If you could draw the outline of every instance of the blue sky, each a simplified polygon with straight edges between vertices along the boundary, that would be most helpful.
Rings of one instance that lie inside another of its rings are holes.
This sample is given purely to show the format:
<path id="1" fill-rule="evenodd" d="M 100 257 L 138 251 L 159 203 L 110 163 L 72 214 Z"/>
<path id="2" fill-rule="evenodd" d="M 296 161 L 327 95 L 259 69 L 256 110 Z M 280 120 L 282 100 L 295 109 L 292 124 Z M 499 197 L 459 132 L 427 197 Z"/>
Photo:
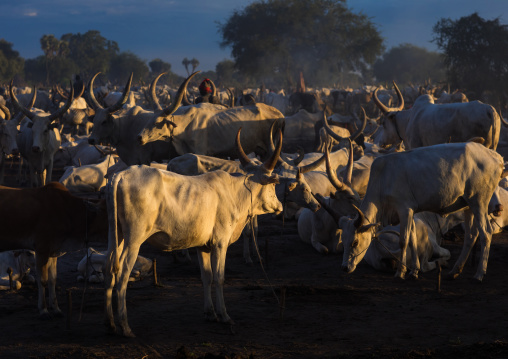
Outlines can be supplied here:
<path id="1" fill-rule="evenodd" d="M 170 63 L 174 72 L 184 75 L 185 70 L 181 62 L 183 58 L 197 58 L 200 62 L 199 70 L 214 70 L 217 62 L 230 57 L 230 49 L 221 49 L 219 45 L 220 39 L 217 29 L 217 22 L 225 22 L 234 9 L 241 9 L 253 1 L 251 0 L 100 0 L 0 0 L 0 37 L 12 43 L 23 58 L 32 58 L 42 55 L 39 39 L 45 34 L 54 34 L 57 38 L 66 33 L 84 33 L 90 30 L 98 30 L 105 38 L 118 42 L 121 51 L 130 51 L 147 61 L 158 58 Z M 502 24 L 508 24 L 508 0 L 348 0 L 347 5 L 355 12 L 362 12 L 371 18 L 384 38 L 387 49 L 402 43 L 410 43 L 433 50 L 437 50 L 432 42 L 432 26 L 442 17 L 457 19 L 475 12 L 487 19 L 500 18 Z"/>

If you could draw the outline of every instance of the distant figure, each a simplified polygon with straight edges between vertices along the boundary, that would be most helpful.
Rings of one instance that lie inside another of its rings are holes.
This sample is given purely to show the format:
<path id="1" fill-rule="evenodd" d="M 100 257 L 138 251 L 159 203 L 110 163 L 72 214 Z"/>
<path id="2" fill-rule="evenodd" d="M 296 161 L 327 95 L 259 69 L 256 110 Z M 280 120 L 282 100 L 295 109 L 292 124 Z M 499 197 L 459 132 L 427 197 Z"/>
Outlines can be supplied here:
<path id="1" fill-rule="evenodd" d="M 199 91 L 201 96 L 196 99 L 195 102 L 197 104 L 202 102 L 206 102 L 214 104 L 221 104 L 221 103 L 219 99 L 214 93 L 215 86 L 211 80 L 207 78 L 205 78 L 199 86 Z"/>

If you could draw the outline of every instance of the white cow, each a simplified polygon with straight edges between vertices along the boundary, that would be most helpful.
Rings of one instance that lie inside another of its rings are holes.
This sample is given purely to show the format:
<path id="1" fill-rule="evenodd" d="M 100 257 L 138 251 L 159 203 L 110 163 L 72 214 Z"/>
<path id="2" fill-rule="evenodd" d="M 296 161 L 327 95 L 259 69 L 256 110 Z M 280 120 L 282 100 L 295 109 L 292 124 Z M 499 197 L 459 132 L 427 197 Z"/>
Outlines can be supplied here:
<path id="1" fill-rule="evenodd" d="M 0 252 L 0 290 L 10 290 L 10 281 L 8 272 L 9 268 L 12 270 L 11 274 L 13 289 L 18 290 L 21 288 L 21 281 L 25 279 L 33 283 L 35 282 L 35 278 L 30 274 L 30 270 L 35 267 L 35 252 L 28 250 L 12 250 L 10 251 Z"/>
<path id="2" fill-rule="evenodd" d="M 78 264 L 77 269 L 80 274 L 77 277 L 78 282 L 85 281 L 85 277 L 91 283 L 104 283 L 103 268 L 106 262 L 106 253 L 98 251 L 92 248 L 88 248 L 88 252 Z M 153 261 L 142 256 L 138 255 L 130 276 L 129 281 L 136 281 L 149 275 L 153 270 Z"/>
<path id="3" fill-rule="evenodd" d="M 116 163 L 118 156 L 106 156 L 100 163 L 85 165 L 77 167 L 67 167 L 59 182 L 63 184 L 71 193 L 97 192 L 106 185 L 106 175 L 109 168 Z"/>
<path id="4" fill-rule="evenodd" d="M 388 155 L 377 158 L 372 165 L 367 191 L 355 218 L 342 217 L 338 220 L 339 226 L 343 231 L 342 238 L 344 249 L 343 270 L 352 273 L 365 254 L 379 221 L 386 225 L 400 221 L 401 225 L 400 245 L 402 254 L 396 277 L 404 278 L 406 270 L 406 249 L 408 245 L 412 252 L 411 275 L 417 277 L 420 266 L 416 250 L 416 236 L 413 217 L 416 212 L 428 211 L 444 215 L 465 209 L 465 221 L 466 233 L 462 252 L 450 274 L 455 279 L 461 272 L 471 249 L 479 234 L 481 245 L 481 260 L 474 278 L 481 282 L 486 272 L 492 229 L 488 219 L 488 205 L 503 171 L 503 158 L 498 154 L 476 142 L 436 145 Z"/>
<path id="5" fill-rule="evenodd" d="M 278 182 L 277 175 L 271 175 L 281 150 L 282 135 L 276 152 L 261 166 L 254 165 L 246 155 L 240 146 L 240 129 L 236 138 L 236 142 L 242 164 L 248 172 L 247 176 L 240 174 L 231 174 L 221 171 L 216 171 L 197 176 L 185 176 L 144 166 L 133 166 L 115 176 L 107 188 L 107 199 L 110 228 L 109 232 L 108 259 L 105 269 L 105 294 L 106 322 L 109 329 L 115 330 L 112 302 L 112 293 L 115 283 L 118 291 L 118 310 L 122 331 L 125 336 L 134 336 L 127 322 L 126 295 L 128 279 L 141 245 L 145 241 L 169 251 L 197 247 L 204 290 L 204 312 L 208 320 L 233 323 L 227 312 L 223 295 L 226 253 L 228 246 L 238 239 L 249 218 L 256 215 L 282 211 L 282 205 L 276 197 L 274 184 Z M 211 294 L 213 280 L 216 282 L 216 300 L 217 315 L 212 301 Z"/>

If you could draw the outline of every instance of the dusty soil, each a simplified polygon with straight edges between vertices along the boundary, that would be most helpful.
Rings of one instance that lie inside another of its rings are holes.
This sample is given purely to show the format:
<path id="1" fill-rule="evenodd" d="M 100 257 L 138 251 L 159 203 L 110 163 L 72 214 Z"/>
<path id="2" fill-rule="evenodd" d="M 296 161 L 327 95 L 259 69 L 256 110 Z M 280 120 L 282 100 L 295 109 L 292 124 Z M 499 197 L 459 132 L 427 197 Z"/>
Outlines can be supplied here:
<path id="1" fill-rule="evenodd" d="M 437 271 L 423 273 L 418 281 L 396 281 L 390 273 L 377 272 L 363 263 L 350 276 L 340 271 L 341 257 L 333 255 L 321 256 L 309 245 L 299 242 L 295 222 L 287 222 L 281 235 L 281 221 L 267 216 L 260 221 L 259 243 L 261 254 L 266 260 L 266 276 L 257 260 L 254 266 L 244 265 L 241 241 L 229 247 L 226 266 L 225 299 L 229 314 L 236 322 L 235 326 L 206 322 L 203 313 L 203 295 L 196 253 L 191 249 L 192 263 L 178 263 L 171 254 L 158 251 L 147 245 L 141 248 L 140 254 L 157 260 L 158 279 L 162 286 L 156 288 L 152 276 L 130 284 L 127 293 L 129 323 L 137 338 L 129 339 L 116 335 L 106 335 L 103 323 L 103 285 L 88 284 L 84 292 L 84 283 L 76 283 L 78 261 L 84 256 L 85 250 L 68 254 L 58 260 L 58 301 L 65 316 L 46 320 L 39 319 L 37 308 L 37 287 L 26 283 L 18 292 L 0 292 L 0 358 L 279 358 L 504 358 L 508 358 L 508 284 L 506 270 L 508 262 L 508 234 L 495 235 L 491 250 L 487 275 L 481 284 L 470 281 L 476 269 L 468 263 L 462 275 L 455 281 L 441 281 L 441 294 L 436 291 Z M 444 246 L 452 252 L 451 265 L 455 261 L 462 245 L 461 241 L 445 241 Z M 95 249 L 106 249 L 105 243 L 91 243 Z M 69 317 L 68 290 L 72 297 Z"/>

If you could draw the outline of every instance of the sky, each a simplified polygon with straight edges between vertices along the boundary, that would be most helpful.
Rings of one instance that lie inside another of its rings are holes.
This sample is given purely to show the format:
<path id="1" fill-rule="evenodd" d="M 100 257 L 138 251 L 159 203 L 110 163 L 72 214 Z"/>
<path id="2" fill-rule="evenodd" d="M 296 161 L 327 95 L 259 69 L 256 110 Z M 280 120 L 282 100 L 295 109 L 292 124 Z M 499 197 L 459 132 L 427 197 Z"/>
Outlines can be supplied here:
<path id="1" fill-rule="evenodd" d="M 186 74 L 182 61 L 184 57 L 197 59 L 200 63 L 198 70 L 215 70 L 215 65 L 222 60 L 231 58 L 229 48 L 221 49 L 218 23 L 225 23 L 234 10 L 241 10 L 254 0 L 56 0 L 0 0 L 0 37 L 13 44 L 13 49 L 19 52 L 21 57 L 28 59 L 43 55 L 40 45 L 40 38 L 44 35 L 52 34 L 59 39 L 64 33 L 83 34 L 90 30 L 97 30 L 107 39 L 117 42 L 121 51 L 130 51 L 148 62 L 158 57 L 172 65 L 172 71 L 181 75 Z M 437 48 L 432 41 L 432 27 L 441 18 L 457 19 L 476 12 L 485 19 L 499 18 L 502 24 L 508 24 L 508 0 L 348 0 L 347 5 L 353 12 L 366 14 L 376 26 L 384 39 L 387 50 L 403 43 L 410 43 L 436 52 Z"/>

